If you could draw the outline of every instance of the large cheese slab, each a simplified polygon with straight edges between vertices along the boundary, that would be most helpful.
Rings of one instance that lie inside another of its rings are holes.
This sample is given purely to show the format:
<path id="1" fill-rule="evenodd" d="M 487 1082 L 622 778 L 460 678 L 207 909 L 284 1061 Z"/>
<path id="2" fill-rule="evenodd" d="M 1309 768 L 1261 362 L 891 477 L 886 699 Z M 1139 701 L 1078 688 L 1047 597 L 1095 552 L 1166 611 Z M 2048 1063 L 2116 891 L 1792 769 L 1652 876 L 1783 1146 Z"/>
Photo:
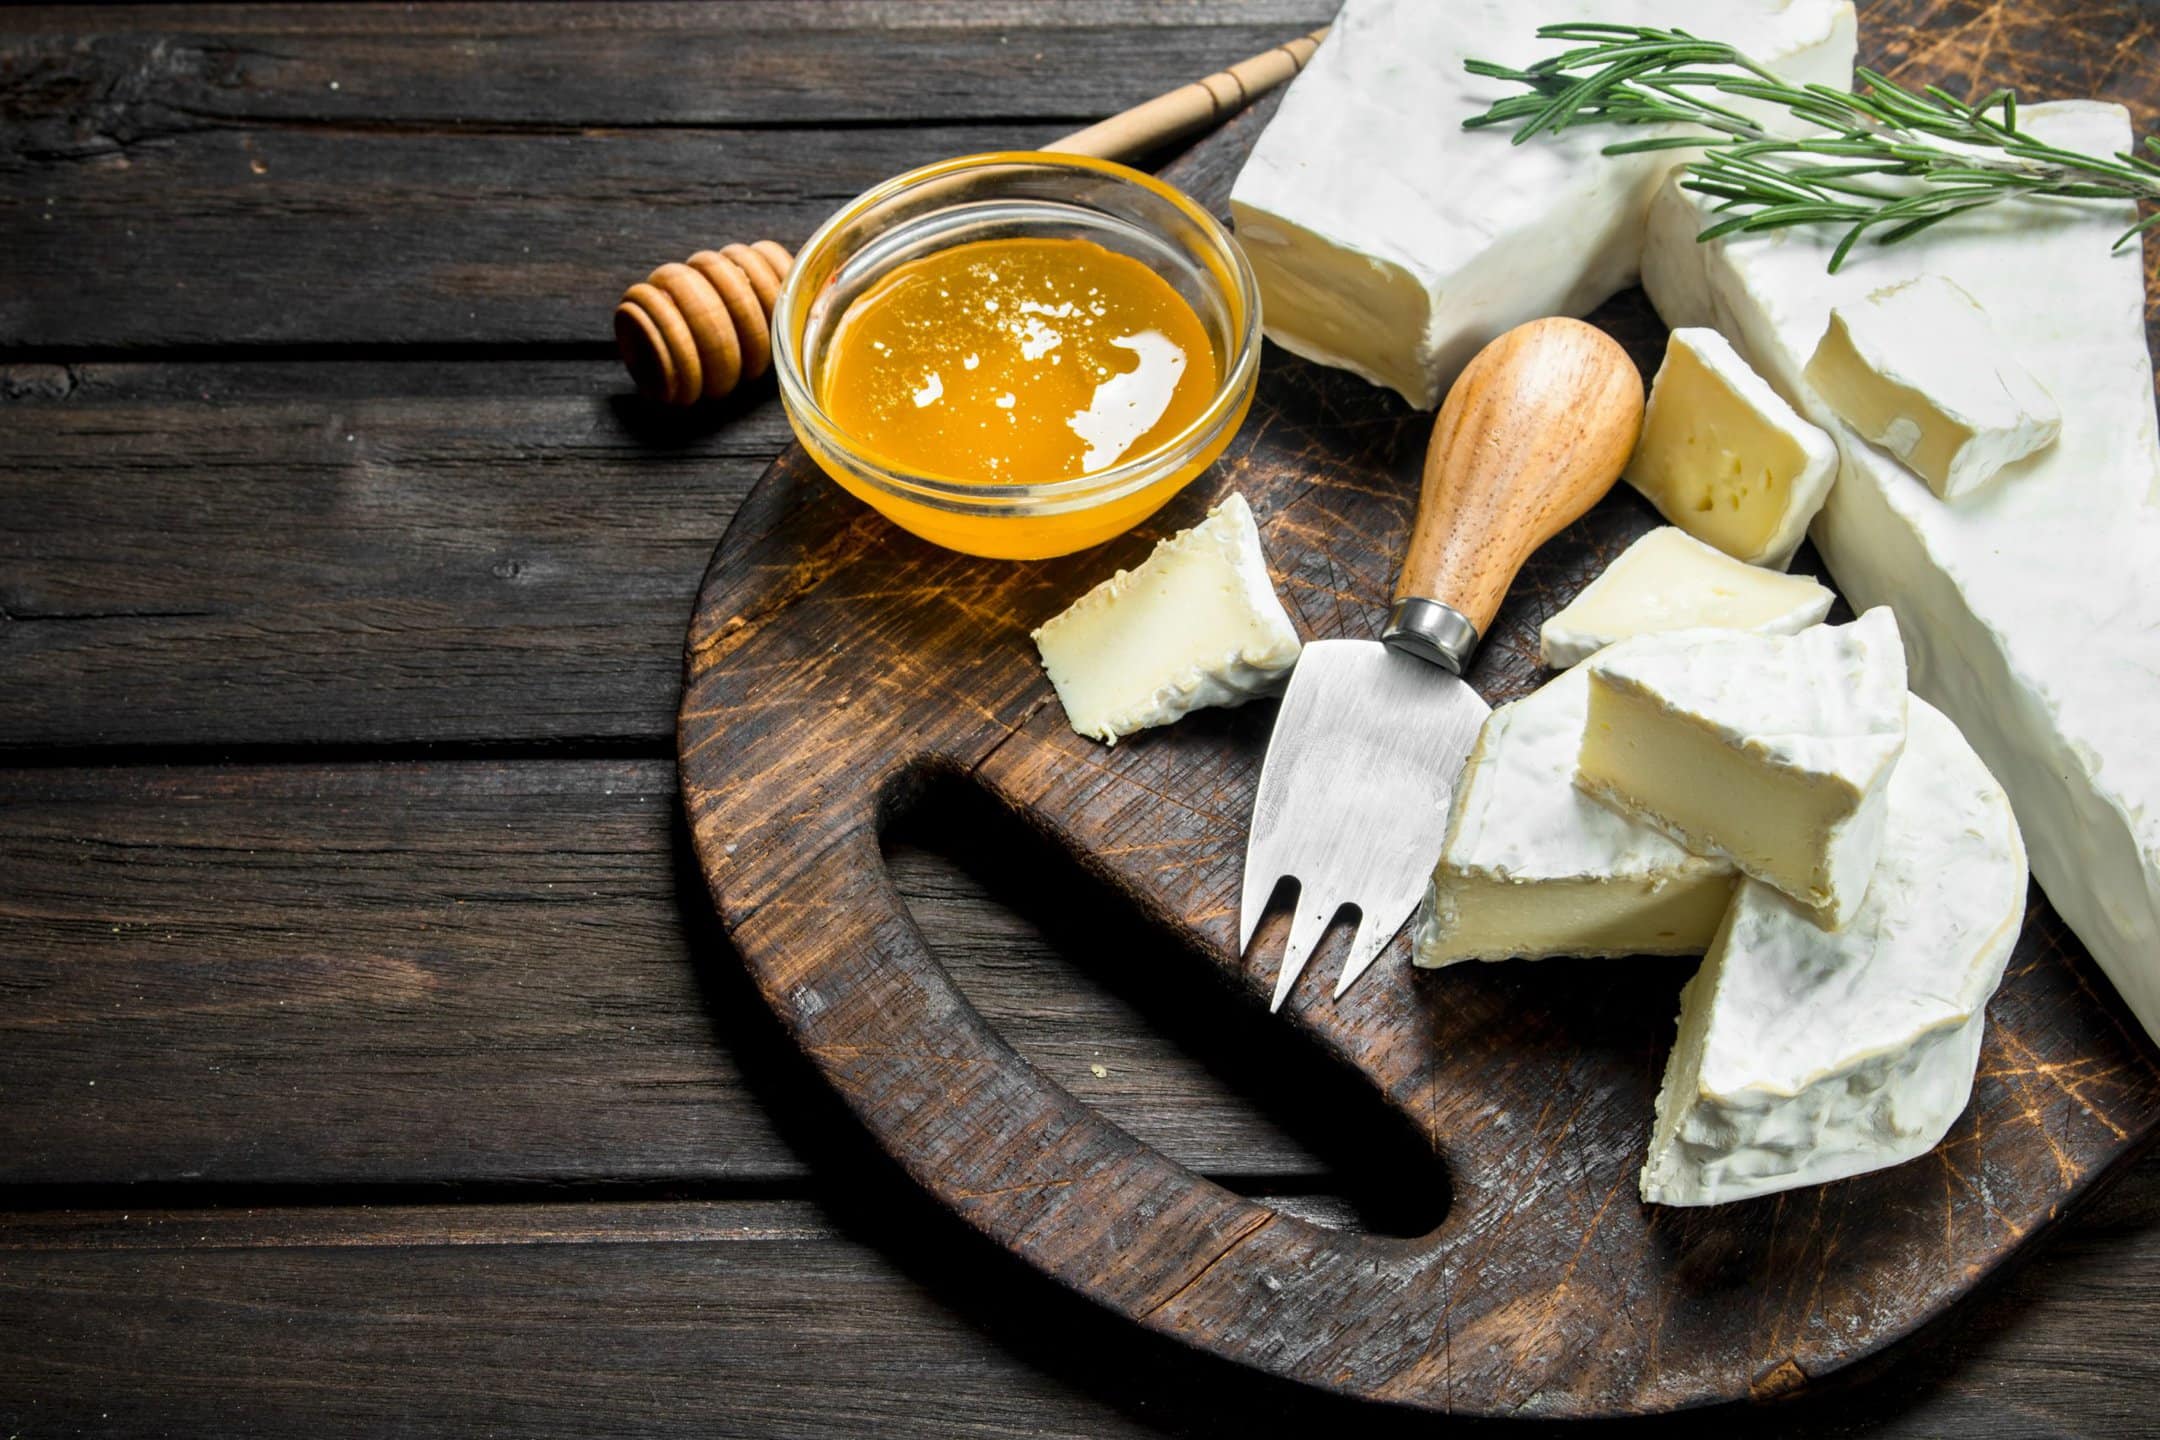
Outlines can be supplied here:
<path id="1" fill-rule="evenodd" d="M 2110 253 L 2134 215 L 2129 205 L 2099 202 L 2008 205 L 1945 224 L 1892 248 L 1862 244 L 1836 276 L 1825 273 L 1834 233 L 1794 229 L 1700 244 L 1701 208 L 1675 185 L 1663 190 L 1652 213 L 1643 282 L 1668 324 L 1717 326 L 1779 391 L 1836 440 L 1841 472 L 1812 534 L 1835 581 L 1856 608 L 1891 605 L 1906 643 L 1911 687 L 1953 718 L 2012 797 L 2040 884 L 2150 1032 L 2160 1036 L 2160 594 L 2160 446 L 2145 329 L 2143 272 L 2136 248 Z M 1803 372 L 1835 306 L 1925 274 L 1950 278 L 1984 305 L 1998 333 L 2063 408 L 2059 442 L 2007 469 L 1996 483 L 1947 503 L 1895 459 L 1846 428 L 1805 382 Z M 2105 155 L 2131 146 L 2129 118 L 2119 106 L 2075 102 L 2021 108 L 2023 123 L 2046 141 Z"/>
<path id="2" fill-rule="evenodd" d="M 1289 350 L 1395 389 L 1419 409 L 1435 407 L 1455 374 L 1483 344 L 1518 323 L 1544 315 L 1585 313 L 1636 279 L 1646 209 L 1658 183 L 1682 158 L 1676 151 L 1612 159 L 1598 153 L 1610 136 L 1582 129 L 1517 147 L 1502 130 L 1465 132 L 1463 122 L 1515 88 L 1465 73 L 1469 57 L 1522 66 L 1557 50 L 1535 35 L 1541 23 L 1582 20 L 1681 27 L 1735 42 L 1788 79 L 1846 87 L 1852 78 L 1855 20 L 1848 0 L 1430 0 L 1348 0 L 1308 69 L 1295 81 L 1236 182 L 1229 200 L 1238 236 L 1259 277 L 1267 335 Z"/>

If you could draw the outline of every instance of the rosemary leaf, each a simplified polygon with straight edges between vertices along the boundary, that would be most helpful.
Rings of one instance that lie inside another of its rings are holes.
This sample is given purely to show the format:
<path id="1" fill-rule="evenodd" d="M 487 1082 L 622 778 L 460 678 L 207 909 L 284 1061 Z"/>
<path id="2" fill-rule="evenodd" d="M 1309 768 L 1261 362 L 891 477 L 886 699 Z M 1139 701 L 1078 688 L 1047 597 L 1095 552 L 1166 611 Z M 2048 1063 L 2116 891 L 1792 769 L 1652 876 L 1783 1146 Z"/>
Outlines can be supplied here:
<path id="1" fill-rule="evenodd" d="M 2048 144 L 2020 129 L 2017 94 L 2005 87 L 1968 101 L 1935 84 L 1914 90 L 1870 69 L 1856 71 L 1859 92 L 1788 83 L 1732 46 L 1675 29 L 1593 22 L 1569 22 L 1540 26 L 1538 37 L 1574 47 L 1521 68 L 1472 59 L 1465 64 L 1471 74 L 1524 88 L 1464 122 L 1466 129 L 1511 127 L 1514 144 L 1591 125 L 1683 127 L 1684 132 L 1620 140 L 1603 148 L 1611 157 L 1687 148 L 1701 151 L 1685 168 L 1682 187 L 1715 200 L 1718 218 L 1699 238 L 1805 224 L 1845 226 L 1828 264 L 1834 272 L 1865 237 L 1890 245 L 1964 214 L 2015 198 L 2160 202 L 2160 137 L 2147 137 L 2133 151 L 2103 158 Z M 1802 128 L 1795 134 L 1774 133 L 1752 114 L 1719 101 L 1746 101 L 1784 112 Z M 2137 240 L 2160 223 L 2158 211 L 2125 231 L 2116 248 Z"/>

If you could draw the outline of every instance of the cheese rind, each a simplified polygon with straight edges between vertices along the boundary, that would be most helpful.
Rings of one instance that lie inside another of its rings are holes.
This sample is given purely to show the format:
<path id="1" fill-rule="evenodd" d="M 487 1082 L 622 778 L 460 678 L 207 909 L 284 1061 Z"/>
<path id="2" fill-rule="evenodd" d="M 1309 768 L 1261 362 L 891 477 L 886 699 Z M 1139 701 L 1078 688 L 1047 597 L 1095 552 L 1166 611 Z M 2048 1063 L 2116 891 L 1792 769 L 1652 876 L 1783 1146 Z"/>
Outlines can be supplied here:
<path id="1" fill-rule="evenodd" d="M 1119 571 L 1031 634 L 1074 731 L 1108 743 L 1142 728 L 1168 724 L 1201 707 L 1235 705 L 1281 691 L 1302 647 L 1294 627 L 1272 585 L 1254 517 L 1242 494 L 1233 492 L 1199 524 L 1162 541 L 1138 568 Z"/>
<path id="2" fill-rule="evenodd" d="M 1519 88 L 1466 73 L 1466 58 L 1527 65 L 1555 48 L 1535 35 L 1539 23 L 1579 20 L 1674 26 L 1730 40 L 1788 80 L 1850 87 L 1856 24 L 1847 0 L 1543 0 L 1530 10 L 1510 0 L 1347 0 L 1305 72 L 1294 81 L 1233 187 L 1230 202 L 1239 240 L 1259 279 L 1268 337 L 1299 355 L 1354 371 L 1425 410 L 1436 406 L 1454 376 L 1483 344 L 1523 321 L 1551 314 L 1583 315 L 1636 278 L 1647 202 L 1682 152 L 1605 157 L 1603 133 L 1576 129 L 1516 147 L 1503 130 L 1464 131 L 1463 122 Z"/>
<path id="3" fill-rule="evenodd" d="M 1576 664 L 1608 645 L 1637 635 L 1692 628 L 1724 628 L 1763 634 L 1791 635 L 1822 621 L 1834 602 L 1834 593 L 1811 578 L 1786 575 L 1740 562 L 1668 525 L 1640 536 L 1570 603 L 1545 621 L 1540 631 L 1540 653 L 1544 664 L 1561 669 Z"/>
<path id="4" fill-rule="evenodd" d="M 1882 854 L 1864 905 L 1844 931 L 1823 932 L 1803 909 L 1769 886 L 1743 880 L 1700 972 L 1683 991 L 1678 1036 L 1666 1068 L 1640 1188 L 1643 1200 L 1666 1205 L 1703 1205 L 1747 1198 L 1885 1168 L 1924 1153 L 1940 1140 L 1968 1102 L 1984 1026 L 1986 1002 L 1999 983 L 2021 926 L 2027 890 L 2025 850 L 2007 797 L 1949 720 L 1917 697 L 1911 702 L 1910 743 L 1891 780 Z"/>
<path id="5" fill-rule="evenodd" d="M 1804 419 L 1769 387 L 1716 331 L 1702 328 L 1675 328 L 1650 393 L 1641 436 L 1624 477 L 1675 526 L 1743 562 L 1783 569 L 1804 538 L 1807 526 L 1826 499 L 1837 470 L 1837 452 L 1828 435 Z"/>
<path id="6" fill-rule="evenodd" d="M 1700 630 L 1638 637 L 1602 651 L 1582 667 L 1589 680 L 1589 712 L 1578 763 L 1577 784 L 1594 798 L 1664 831 L 1695 853 L 1720 856 L 1810 908 L 1825 927 L 1843 926 L 1860 907 L 1882 844 L 1886 787 L 1905 743 L 1906 671 L 1892 612 L 1879 608 L 1842 627 L 1819 626 L 1789 637 Z"/>
<path id="7" fill-rule="evenodd" d="M 1649 826 L 1616 813 L 1585 796 L 1572 782 L 1588 708 L 1588 679 L 1578 668 L 1488 716 L 1455 791 L 1447 838 L 1413 928 L 1413 962 L 1428 969 L 1470 960 L 1703 953 L 1731 897 L 1735 872 L 1727 862 L 1698 857 Z"/>
<path id="8" fill-rule="evenodd" d="M 1891 451 L 1942 498 L 1954 499 L 1980 487 L 2008 465 L 2055 442 L 2062 419 L 2053 397 L 2014 357 L 1976 300 L 1955 282 L 1940 276 L 1924 276 L 1833 307 L 1828 327 L 1806 369 L 1805 378 L 1830 409 L 1866 439 Z"/>
<path id="9" fill-rule="evenodd" d="M 2110 248 L 2135 218 L 2132 206 L 2111 202 L 2011 202 L 1961 217 L 1889 247 L 1862 244 L 1836 276 L 1825 272 L 1835 235 L 1796 228 L 1697 244 L 1705 213 L 1694 198 L 1670 186 L 1654 211 L 1644 284 L 1669 323 L 1718 325 L 1780 391 L 1834 435 L 1842 473 L 1812 535 L 1840 589 L 1855 605 L 1891 604 L 1899 614 L 1914 690 L 1951 715 L 2013 799 L 2040 884 L 2147 1029 L 2160 1038 L 2160 747 L 2153 744 L 2153 717 L 2160 714 L 2160 568 L 2160 438 L 2144 321 L 2145 283 L 2138 247 Z M 1802 370 L 1835 305 L 1923 273 L 1948 276 L 1984 304 L 1996 330 L 2065 408 L 2061 438 L 2000 482 L 1945 505 L 1895 460 L 1844 426 L 1805 382 Z M 2044 142 L 2102 155 L 2130 147 L 2129 116 L 2120 106 L 2077 102 L 2020 107 L 2021 124 Z"/>

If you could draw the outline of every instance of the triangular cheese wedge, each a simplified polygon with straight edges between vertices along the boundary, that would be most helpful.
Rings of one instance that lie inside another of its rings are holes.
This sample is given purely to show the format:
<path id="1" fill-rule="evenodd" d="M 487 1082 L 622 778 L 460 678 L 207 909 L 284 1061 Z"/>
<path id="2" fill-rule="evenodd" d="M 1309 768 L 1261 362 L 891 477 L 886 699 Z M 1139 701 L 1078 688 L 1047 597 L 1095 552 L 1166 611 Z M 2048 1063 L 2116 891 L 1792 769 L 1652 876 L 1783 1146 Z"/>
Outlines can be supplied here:
<path id="1" fill-rule="evenodd" d="M 1906 671 L 1897 626 L 1888 609 L 1876 609 L 1846 627 L 1819 626 L 1789 637 L 1700 630 L 1639 637 L 1608 648 L 1586 662 L 1590 707 L 1578 762 L 1578 785 L 1622 813 L 1656 826 L 1697 854 L 1728 858 L 1743 871 L 1810 907 L 1827 928 L 1845 924 L 1864 897 L 1881 846 L 1885 787 L 1905 741 Z"/>
<path id="2" fill-rule="evenodd" d="M 1243 495 L 1233 491 L 1199 523 L 1161 542 L 1136 569 L 1117 572 L 1031 633 L 1070 724 L 1077 733 L 1109 743 L 1138 729 L 1167 724 L 1206 706 L 1234 706 L 1282 691 L 1302 648 L 1298 635 L 1272 583 L 1254 517 Z"/>
<path id="3" fill-rule="evenodd" d="M 1700 972 L 1683 991 L 1678 1036 L 1666 1069 L 1640 1192 L 1646 1201 L 1676 1206 L 1719 1203 L 1832 1180 L 1909 1160 L 1934 1146 L 1968 1103 L 1986 1011 L 2020 929 L 2027 896 L 2026 854 L 2006 795 L 1948 719 L 1914 697 L 1908 746 L 1890 781 L 1882 853 L 1865 902 L 1844 931 L 1826 932 L 1800 907 L 1769 886 L 1743 880 Z"/>
<path id="4" fill-rule="evenodd" d="M 1735 873 L 1728 863 L 1693 855 L 1657 830 L 1599 805 L 1572 782 L 1588 709 L 1588 678 L 1579 668 L 1489 715 L 1456 789 L 1446 843 L 1414 926 L 1414 964 L 1437 967 L 1470 960 L 1703 953 L 1730 899 Z"/>
<path id="5" fill-rule="evenodd" d="M 1792 634 L 1822 621 L 1833 603 L 1834 593 L 1810 577 L 1789 575 L 1739 561 L 1677 528 L 1664 525 L 1639 537 L 1571 602 L 1544 622 L 1540 632 L 1540 655 L 1546 665 L 1561 668 L 1576 664 L 1604 647 L 1635 635 L 1694 628 L 1724 628 L 1763 634 Z"/>

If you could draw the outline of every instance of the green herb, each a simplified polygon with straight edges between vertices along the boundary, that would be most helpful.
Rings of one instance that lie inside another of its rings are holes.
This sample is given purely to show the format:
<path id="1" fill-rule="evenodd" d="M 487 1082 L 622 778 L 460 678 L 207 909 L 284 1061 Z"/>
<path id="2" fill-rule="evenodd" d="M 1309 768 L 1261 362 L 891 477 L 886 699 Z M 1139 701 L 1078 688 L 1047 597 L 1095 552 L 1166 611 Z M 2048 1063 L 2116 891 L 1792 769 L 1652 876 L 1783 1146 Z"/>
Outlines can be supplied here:
<path id="1" fill-rule="evenodd" d="M 1820 222 L 1848 227 L 1829 262 L 1834 273 L 1864 235 L 1891 244 L 1953 217 L 2015 197 L 2160 200 L 2160 166 L 2141 152 L 2099 158 L 2047 144 L 2018 129 L 2017 97 L 2006 88 L 1970 104 L 1933 85 L 1917 94 L 1868 69 L 1858 71 L 1864 93 L 1788 83 L 1733 47 L 1679 31 L 1614 24 L 1572 23 L 1542 26 L 1538 36 L 1581 46 L 1520 69 L 1472 59 L 1465 64 L 1471 73 L 1528 87 L 1463 123 L 1468 129 L 1515 125 L 1514 143 L 1587 125 L 1687 125 L 1693 133 L 1609 144 L 1607 156 L 1696 147 L 1704 152 L 1688 164 L 1682 187 L 1717 200 L 1713 212 L 1726 216 L 1697 236 L 1704 242 L 1730 233 Z M 1781 108 L 1820 134 L 1782 135 L 1712 97 L 1749 100 Z M 2118 249 L 2160 222 L 2157 211 L 2121 236 Z M 2146 138 L 2145 150 L 2160 157 L 2160 140 Z"/>

